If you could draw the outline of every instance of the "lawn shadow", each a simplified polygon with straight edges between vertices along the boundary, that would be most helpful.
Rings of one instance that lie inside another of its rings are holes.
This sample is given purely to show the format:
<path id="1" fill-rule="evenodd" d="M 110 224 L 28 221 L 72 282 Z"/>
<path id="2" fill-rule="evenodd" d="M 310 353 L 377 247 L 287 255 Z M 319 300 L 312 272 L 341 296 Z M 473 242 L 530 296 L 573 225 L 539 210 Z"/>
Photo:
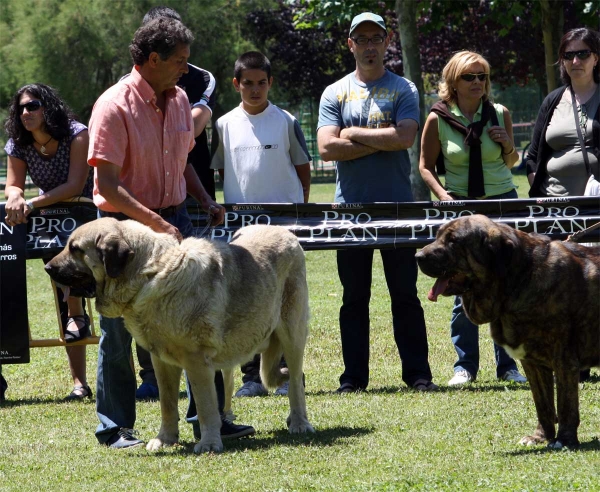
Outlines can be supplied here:
<path id="1" fill-rule="evenodd" d="M 457 387 L 440 386 L 438 390 L 423 393 L 448 393 L 464 391 L 477 392 L 508 391 L 530 391 L 529 384 L 511 384 L 499 382 L 496 384 L 479 384 L 479 383 Z M 346 393 L 347 395 L 360 394 L 392 394 L 403 393 L 407 394 L 422 393 L 412 388 L 404 385 L 400 386 L 387 386 L 364 390 L 354 393 Z M 337 395 L 336 391 L 324 390 L 306 391 L 306 396 L 322 396 Z"/>
<path id="2" fill-rule="evenodd" d="M 594 437 L 589 441 L 580 443 L 579 447 L 571 448 L 566 448 L 559 450 L 549 448 L 545 445 L 531 446 L 523 446 L 520 450 L 500 453 L 504 455 L 512 457 L 525 456 L 533 454 L 553 453 L 570 452 L 581 452 L 600 451 L 600 440 L 598 437 Z"/>
<path id="3" fill-rule="evenodd" d="M 59 398 L 51 398 L 30 398 L 15 400 L 7 399 L 0 403 L 0 408 L 40 405 L 57 404 L 71 405 L 94 404 L 95 406 L 95 397 L 89 398 L 87 397 L 82 400 L 67 400 L 63 397 Z"/>
<path id="4" fill-rule="evenodd" d="M 295 446 L 326 447 L 347 444 L 347 439 L 360 438 L 373 432 L 374 428 L 360 427 L 352 427 L 337 426 L 321 430 L 317 429 L 314 434 L 289 434 L 286 428 L 264 433 L 259 433 L 251 437 L 224 441 L 224 453 L 237 453 L 243 451 L 265 450 L 279 446 Z M 151 453 L 156 456 L 168 456 L 174 454 L 184 455 L 194 454 L 193 450 L 196 442 L 184 441 L 174 449 L 168 448 Z"/>

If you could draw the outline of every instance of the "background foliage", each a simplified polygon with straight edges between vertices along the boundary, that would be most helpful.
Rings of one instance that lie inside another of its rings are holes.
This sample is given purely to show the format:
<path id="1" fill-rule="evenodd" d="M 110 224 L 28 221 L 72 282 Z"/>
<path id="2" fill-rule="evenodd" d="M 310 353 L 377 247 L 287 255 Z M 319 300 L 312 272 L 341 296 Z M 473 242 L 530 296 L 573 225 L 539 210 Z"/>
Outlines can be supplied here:
<path id="1" fill-rule="evenodd" d="M 175 8 L 196 37 L 191 50 L 191 62 L 213 72 L 219 84 L 219 106 L 215 113 L 217 117 L 232 108 L 240 99 L 231 86 L 233 62 L 243 51 L 254 48 L 263 49 L 273 62 L 276 83 L 272 100 L 295 104 L 304 99 L 318 100 L 325 87 L 352 69 L 354 64 L 346 45 L 347 30 L 352 16 L 364 10 L 374 10 L 384 15 L 391 29 L 396 31 L 395 1 L 223 0 L 1 0 L 0 9 L 0 108 L 6 108 L 11 95 L 24 84 L 39 81 L 56 87 L 86 123 L 96 98 L 131 68 L 128 45 L 145 12 L 152 6 L 164 4 Z M 493 68 L 493 79 L 499 86 L 525 85 L 532 81 L 544 89 L 545 73 L 539 1 L 441 0 L 415 0 L 417 4 L 420 53 L 427 89 L 433 90 L 442 68 L 453 51 L 472 48 L 487 57 Z M 586 23 L 598 29 L 598 5 L 584 0 L 559 1 L 564 19 L 564 30 Z M 385 57 L 388 69 L 403 75 L 402 52 L 398 35 Z"/>

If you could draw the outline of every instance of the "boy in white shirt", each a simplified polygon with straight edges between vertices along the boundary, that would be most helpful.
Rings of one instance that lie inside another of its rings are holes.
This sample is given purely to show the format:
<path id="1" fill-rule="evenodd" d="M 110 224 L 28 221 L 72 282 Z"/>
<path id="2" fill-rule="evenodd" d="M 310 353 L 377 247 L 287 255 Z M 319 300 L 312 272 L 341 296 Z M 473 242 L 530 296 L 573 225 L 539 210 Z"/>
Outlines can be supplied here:
<path id="1" fill-rule="evenodd" d="M 233 85 L 241 97 L 241 104 L 217 120 L 215 128 L 218 133 L 218 147 L 212 159 L 211 168 L 217 169 L 223 183 L 225 203 L 307 203 L 310 189 L 310 158 L 303 133 L 298 122 L 292 115 L 269 102 L 268 93 L 273 83 L 270 61 L 262 53 L 251 51 L 241 55 L 235 62 Z M 259 372 L 260 355 L 256 355 L 253 360 L 242 366 L 244 383 L 235 396 L 262 396 L 268 393 L 261 381 Z M 276 389 L 276 394 L 287 395 L 287 383 Z"/>

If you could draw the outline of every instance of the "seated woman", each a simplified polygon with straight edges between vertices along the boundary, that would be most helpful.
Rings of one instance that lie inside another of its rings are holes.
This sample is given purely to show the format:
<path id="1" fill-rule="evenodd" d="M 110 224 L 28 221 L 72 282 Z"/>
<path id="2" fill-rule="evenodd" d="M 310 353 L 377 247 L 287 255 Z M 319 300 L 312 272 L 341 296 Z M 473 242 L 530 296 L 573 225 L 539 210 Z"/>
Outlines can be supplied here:
<path id="1" fill-rule="evenodd" d="M 433 193 L 442 201 L 518 198 L 510 169 L 519 160 L 513 141 L 512 121 L 508 110 L 501 105 L 491 103 L 489 99 L 491 88 L 489 62 L 479 54 L 468 51 L 462 51 L 455 54 L 444 67 L 439 90 L 440 102 L 435 103 L 423 129 L 419 170 L 423 179 Z M 450 324 L 452 341 L 459 359 L 454 366 L 454 377 L 448 382 L 448 386 L 459 386 L 475 380 L 479 369 L 479 347 L 478 328 L 466 317 L 460 296 L 456 296 Z M 526 382 L 526 378 L 519 373 L 515 362 L 502 347 L 494 344 L 497 377 L 502 380 L 519 383 Z M 441 182 L 436 169 L 442 160 L 446 170 L 445 187 Z"/>
<path id="2" fill-rule="evenodd" d="M 19 89 L 12 99 L 4 129 L 9 139 L 5 147 L 8 158 L 6 189 L 6 223 L 11 226 L 26 222 L 29 214 L 36 208 L 43 207 L 78 196 L 92 198 L 93 173 L 87 163 L 88 133 L 84 125 L 76 121 L 73 113 L 53 88 L 42 84 L 30 84 Z M 70 297 L 66 302 L 59 300 L 65 342 L 69 343 L 76 342 L 90 335 L 89 318 L 85 313 L 82 299 Z M 80 399 L 93 396 L 86 379 L 86 345 L 66 347 L 74 387 L 67 399 Z M 35 185 L 40 188 L 38 196 L 28 200 L 23 197 L 27 172 Z"/>

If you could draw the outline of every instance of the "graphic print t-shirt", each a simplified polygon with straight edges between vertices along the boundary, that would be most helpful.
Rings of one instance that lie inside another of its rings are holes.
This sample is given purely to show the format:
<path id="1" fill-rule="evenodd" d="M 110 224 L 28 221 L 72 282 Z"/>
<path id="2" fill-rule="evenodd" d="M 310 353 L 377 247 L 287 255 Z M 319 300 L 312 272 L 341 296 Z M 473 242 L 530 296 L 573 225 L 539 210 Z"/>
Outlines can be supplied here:
<path id="1" fill-rule="evenodd" d="M 395 125 L 403 119 L 411 119 L 419 123 L 418 91 L 411 82 L 390 72 L 386 71 L 385 75 L 376 81 L 365 83 L 358 81 L 353 72 L 325 89 L 320 102 L 318 129 L 322 127 L 331 125 L 343 128 L 355 126 L 366 128 L 384 128 Z M 407 150 L 386 152 L 382 151 L 354 160 L 336 162 L 337 175 L 335 202 L 390 202 L 413 201 L 410 185 L 410 163 Z"/>

